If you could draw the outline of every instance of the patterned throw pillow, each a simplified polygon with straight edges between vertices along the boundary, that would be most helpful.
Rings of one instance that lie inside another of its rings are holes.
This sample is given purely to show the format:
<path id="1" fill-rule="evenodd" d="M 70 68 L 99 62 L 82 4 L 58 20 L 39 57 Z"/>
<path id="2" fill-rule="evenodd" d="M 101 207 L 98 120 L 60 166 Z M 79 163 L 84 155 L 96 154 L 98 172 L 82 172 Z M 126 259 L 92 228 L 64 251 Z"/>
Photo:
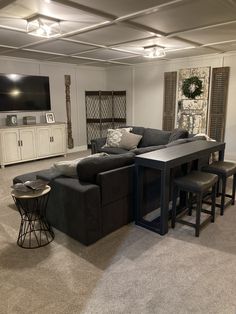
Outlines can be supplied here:
<path id="1" fill-rule="evenodd" d="M 129 132 L 133 129 L 131 128 L 121 128 L 117 129 L 108 129 L 107 134 L 107 139 L 105 145 L 102 147 L 120 147 L 119 144 L 121 140 L 122 134 L 125 132 Z"/>
<path id="2" fill-rule="evenodd" d="M 137 148 L 138 145 L 142 137 L 142 135 L 139 135 L 127 132 L 124 132 L 121 137 L 121 139 L 119 143 L 119 147 L 122 148 L 129 150 Z"/>

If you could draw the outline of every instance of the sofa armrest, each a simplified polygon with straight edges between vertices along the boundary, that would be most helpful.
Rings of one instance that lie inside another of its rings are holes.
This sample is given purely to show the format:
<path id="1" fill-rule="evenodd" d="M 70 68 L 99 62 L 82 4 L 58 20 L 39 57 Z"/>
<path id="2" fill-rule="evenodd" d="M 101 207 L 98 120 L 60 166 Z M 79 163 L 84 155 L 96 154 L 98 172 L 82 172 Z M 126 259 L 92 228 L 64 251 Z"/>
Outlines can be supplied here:
<path id="1" fill-rule="evenodd" d="M 105 146 L 106 141 L 106 137 L 102 138 L 92 139 L 91 142 L 91 150 L 92 154 L 93 154 L 101 152 L 101 149 L 104 144 Z"/>
<path id="2" fill-rule="evenodd" d="M 134 165 L 130 165 L 119 168 L 114 169 L 99 173 L 97 177 L 96 183 L 100 186 L 101 192 L 102 205 L 104 205 L 117 200 L 133 193 L 134 175 Z"/>
<path id="3" fill-rule="evenodd" d="M 100 189 L 98 185 L 81 182 L 76 178 L 59 177 L 50 182 L 51 190 L 48 201 L 46 215 L 48 220 L 51 224 L 54 227 L 86 245 L 90 245 L 102 237 L 101 206 Z"/>

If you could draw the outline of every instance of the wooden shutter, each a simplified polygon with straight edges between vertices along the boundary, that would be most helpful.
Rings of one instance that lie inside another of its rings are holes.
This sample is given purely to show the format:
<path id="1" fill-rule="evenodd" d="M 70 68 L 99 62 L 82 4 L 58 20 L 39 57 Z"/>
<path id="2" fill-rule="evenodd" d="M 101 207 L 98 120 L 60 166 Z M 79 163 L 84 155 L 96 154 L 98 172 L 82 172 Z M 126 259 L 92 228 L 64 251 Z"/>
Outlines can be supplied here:
<path id="1" fill-rule="evenodd" d="M 218 141 L 224 141 L 225 125 L 226 118 L 227 102 L 228 87 L 229 77 L 229 67 L 220 67 L 218 68 L 213 68 L 212 73 L 212 77 L 211 100 L 210 106 L 209 129 L 209 136 L 214 139 Z"/>
<path id="2" fill-rule="evenodd" d="M 165 72 L 164 75 L 164 94 L 163 115 L 163 120 L 162 129 L 167 131 L 171 131 L 174 129 L 175 123 L 175 114 L 176 94 L 177 74 L 177 72 Z"/>

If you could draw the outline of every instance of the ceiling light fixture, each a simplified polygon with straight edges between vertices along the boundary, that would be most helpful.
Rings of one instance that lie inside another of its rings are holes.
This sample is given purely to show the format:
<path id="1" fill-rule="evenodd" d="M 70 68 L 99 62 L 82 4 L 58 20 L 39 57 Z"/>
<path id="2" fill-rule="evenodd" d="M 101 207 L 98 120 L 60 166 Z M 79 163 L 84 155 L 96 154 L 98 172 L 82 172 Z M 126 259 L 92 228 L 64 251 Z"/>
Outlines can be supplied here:
<path id="1" fill-rule="evenodd" d="M 31 35 L 48 38 L 55 37 L 61 34 L 60 21 L 60 20 L 45 16 L 44 15 L 36 14 L 26 19 L 27 21 L 27 33 Z"/>
<path id="2" fill-rule="evenodd" d="M 148 46 L 144 47 L 144 52 L 145 50 L 144 57 L 149 58 L 160 58 L 165 56 L 166 54 L 164 48 L 162 48 L 156 45 L 151 45 L 153 46 Z"/>

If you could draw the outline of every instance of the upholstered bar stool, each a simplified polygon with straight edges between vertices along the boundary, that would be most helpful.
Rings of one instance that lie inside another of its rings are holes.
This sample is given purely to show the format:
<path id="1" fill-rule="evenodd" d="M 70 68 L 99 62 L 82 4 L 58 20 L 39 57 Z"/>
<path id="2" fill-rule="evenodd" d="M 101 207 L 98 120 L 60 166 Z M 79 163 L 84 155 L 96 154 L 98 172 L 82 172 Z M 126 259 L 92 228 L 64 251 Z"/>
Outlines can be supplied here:
<path id="1" fill-rule="evenodd" d="M 195 228 L 195 236 L 198 237 L 200 232 L 200 229 L 210 221 L 214 222 L 215 216 L 215 207 L 216 189 L 216 185 L 218 180 L 218 176 L 214 174 L 198 171 L 193 171 L 188 174 L 182 177 L 176 178 L 174 181 L 173 206 L 172 209 L 172 228 L 174 228 L 176 221 L 189 226 Z M 187 192 L 190 196 L 191 201 L 188 202 L 189 207 L 183 211 L 176 218 L 176 204 L 178 196 L 180 191 Z M 196 210 L 196 222 L 194 223 L 181 219 L 186 213 L 187 210 L 190 216 L 192 214 L 192 194 L 196 194 L 196 199 L 197 203 Z M 211 199 L 212 203 L 211 206 L 211 210 L 207 210 L 202 208 L 202 203 L 204 194 L 211 189 Z M 209 215 L 201 224 L 201 212 L 209 214 Z"/>
<path id="2" fill-rule="evenodd" d="M 215 206 L 220 207 L 220 214 L 223 215 L 224 213 L 224 209 L 231 204 L 234 205 L 235 201 L 235 197 L 236 177 L 236 164 L 232 162 L 219 161 L 215 162 L 214 162 L 210 165 L 204 166 L 201 170 L 210 173 L 217 174 L 222 184 L 221 188 L 221 192 L 217 194 L 221 195 L 221 200 L 220 204 L 215 204 Z M 231 195 L 226 193 L 227 178 L 231 176 L 233 176 L 232 194 Z M 225 201 L 225 197 L 231 198 L 230 199 L 230 200 L 226 202 Z"/>

